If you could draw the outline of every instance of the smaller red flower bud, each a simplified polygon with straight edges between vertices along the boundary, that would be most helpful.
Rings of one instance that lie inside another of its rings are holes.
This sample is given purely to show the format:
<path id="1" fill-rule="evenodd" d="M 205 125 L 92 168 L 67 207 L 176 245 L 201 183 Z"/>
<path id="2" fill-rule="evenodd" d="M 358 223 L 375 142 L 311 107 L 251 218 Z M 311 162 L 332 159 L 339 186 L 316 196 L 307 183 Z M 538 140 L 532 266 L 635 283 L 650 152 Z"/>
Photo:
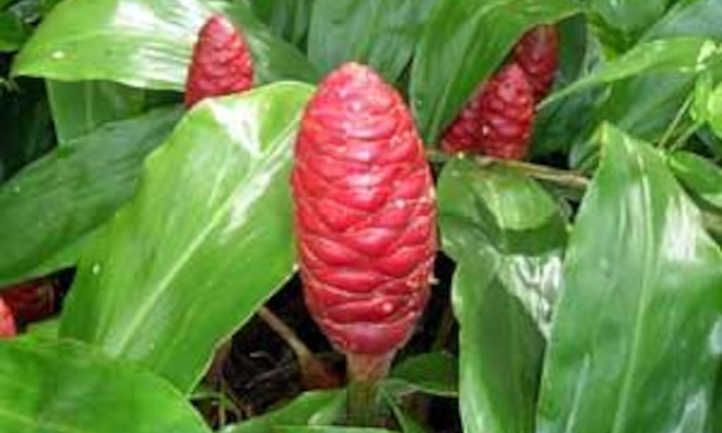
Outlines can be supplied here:
<path id="1" fill-rule="evenodd" d="M 16 329 L 15 322 L 13 314 L 11 310 L 0 296 L 0 339 L 4 338 L 8 338 L 12 337 L 16 335 Z"/>
<path id="2" fill-rule="evenodd" d="M 536 102 L 543 99 L 548 93 L 553 83 L 559 60 L 559 36 L 556 27 L 552 25 L 542 25 L 534 28 L 526 33 L 517 44 L 514 49 L 513 59 L 525 72 L 529 81 L 533 88 Z"/>
<path id="3" fill-rule="evenodd" d="M 201 29 L 194 50 L 187 77 L 185 97 L 185 104 L 188 109 L 204 98 L 231 94 L 248 90 L 253 84 L 253 61 L 249 47 L 242 33 L 229 21 L 221 15 L 215 15 L 210 18 Z"/>
<path id="4" fill-rule="evenodd" d="M 523 159 L 527 154 L 533 125 L 534 107 L 533 90 L 523 71 L 517 64 L 513 63 L 505 66 L 480 88 L 447 131 L 442 141 L 442 148 L 448 152 L 464 151 L 478 153 L 505 159 Z"/>

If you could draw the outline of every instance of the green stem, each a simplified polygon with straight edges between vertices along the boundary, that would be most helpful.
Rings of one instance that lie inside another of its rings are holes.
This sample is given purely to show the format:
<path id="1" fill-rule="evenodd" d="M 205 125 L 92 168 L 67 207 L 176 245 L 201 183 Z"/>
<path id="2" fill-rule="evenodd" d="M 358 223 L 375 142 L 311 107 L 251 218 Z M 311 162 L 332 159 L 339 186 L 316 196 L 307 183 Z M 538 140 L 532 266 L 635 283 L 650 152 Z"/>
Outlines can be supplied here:
<path id="1" fill-rule="evenodd" d="M 347 366 L 349 379 L 348 394 L 348 420 L 351 425 L 362 427 L 378 427 L 381 419 L 379 381 L 385 377 L 388 372 L 394 353 L 378 355 L 347 354 Z"/>
<path id="2" fill-rule="evenodd" d="M 682 120 L 684 115 L 686 114 L 693 101 L 693 94 L 690 94 L 685 101 L 676 114 L 674 119 L 670 124 L 662 137 L 659 142 L 659 147 L 663 149 L 664 148 L 674 132 L 674 131 Z"/>
<path id="3" fill-rule="evenodd" d="M 670 152 L 673 152 L 682 148 L 687 141 L 702 125 L 701 123 L 695 123 L 685 130 L 680 136 L 670 147 Z"/>

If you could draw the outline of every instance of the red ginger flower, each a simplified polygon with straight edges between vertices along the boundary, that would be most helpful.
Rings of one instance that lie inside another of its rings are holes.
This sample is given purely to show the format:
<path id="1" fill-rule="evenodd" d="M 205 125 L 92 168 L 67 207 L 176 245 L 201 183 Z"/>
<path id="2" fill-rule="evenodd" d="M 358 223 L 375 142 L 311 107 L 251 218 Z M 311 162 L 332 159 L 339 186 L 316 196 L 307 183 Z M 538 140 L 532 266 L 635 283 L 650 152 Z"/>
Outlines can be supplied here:
<path id="1" fill-rule="evenodd" d="M 5 302 L 1 296 L 0 298 L 0 338 L 7 338 L 12 337 L 16 335 L 16 329 L 14 317 L 12 312 Z"/>
<path id="2" fill-rule="evenodd" d="M 552 25 L 545 25 L 536 27 L 525 34 L 514 48 L 513 60 L 523 69 L 534 91 L 535 100 L 539 101 L 547 95 L 553 83 L 559 60 L 559 36 L 556 27 Z"/>
<path id="3" fill-rule="evenodd" d="M 313 317 L 335 346 L 346 353 L 378 356 L 391 354 L 406 342 L 429 297 L 429 283 L 436 249 L 434 184 L 424 154 L 423 146 L 408 110 L 399 94 L 370 68 L 349 62 L 329 74 L 320 85 L 305 110 L 296 144 L 292 179 L 299 258 L 306 302 Z"/>
<path id="4" fill-rule="evenodd" d="M 533 124 L 534 109 L 533 90 L 521 68 L 515 62 L 504 67 L 480 88 L 447 131 L 442 141 L 442 148 L 448 152 L 466 151 L 480 153 L 503 159 L 522 159 L 527 155 Z"/>
<path id="5" fill-rule="evenodd" d="M 200 31 L 198 41 L 195 45 L 186 83 L 185 102 L 186 107 L 190 108 L 204 98 L 241 92 L 251 88 L 253 81 L 253 63 L 249 47 L 244 37 L 231 22 L 221 15 L 215 15 L 208 20 Z"/>

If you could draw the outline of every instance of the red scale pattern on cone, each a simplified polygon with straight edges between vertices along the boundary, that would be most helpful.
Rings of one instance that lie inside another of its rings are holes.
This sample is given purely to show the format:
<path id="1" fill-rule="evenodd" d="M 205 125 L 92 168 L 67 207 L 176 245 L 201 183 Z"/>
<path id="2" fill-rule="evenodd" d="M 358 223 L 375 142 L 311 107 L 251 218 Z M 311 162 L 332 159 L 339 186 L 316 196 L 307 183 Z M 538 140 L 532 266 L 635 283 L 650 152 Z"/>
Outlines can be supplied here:
<path id="1" fill-rule="evenodd" d="M 236 29 L 234 25 L 221 15 L 215 15 L 209 19 L 200 31 L 198 41 L 195 45 L 186 83 L 185 102 L 186 107 L 190 108 L 201 100 L 208 97 L 225 95 L 244 91 L 250 89 L 253 83 L 253 63 L 249 47 L 243 35 Z"/>
<path id="2" fill-rule="evenodd" d="M 513 63 L 505 66 L 486 83 L 467 105 L 457 119 L 448 129 L 442 141 L 442 148 L 448 152 L 467 151 L 505 159 L 523 159 L 527 154 L 533 125 L 534 107 L 533 90 L 521 68 Z"/>
<path id="3" fill-rule="evenodd" d="M 429 297 L 429 284 L 436 247 L 435 217 L 436 213 L 432 177 L 424 156 L 423 146 L 407 108 L 399 94 L 368 67 L 349 62 L 332 72 L 321 84 L 305 111 L 295 149 L 296 157 L 292 177 L 300 267 L 306 302 L 311 314 L 335 346 L 346 353 L 379 355 L 391 353 L 406 342 Z"/>
<path id="4" fill-rule="evenodd" d="M 535 100 L 539 101 L 547 95 L 553 83 L 558 64 L 559 36 L 556 27 L 549 25 L 535 27 L 526 33 L 514 48 L 513 60 L 523 69 L 534 91 Z"/>
<path id="5" fill-rule="evenodd" d="M 16 329 L 15 322 L 13 314 L 11 310 L 2 298 L 0 298 L 0 339 L 4 338 L 8 338 L 12 337 L 16 335 Z"/>

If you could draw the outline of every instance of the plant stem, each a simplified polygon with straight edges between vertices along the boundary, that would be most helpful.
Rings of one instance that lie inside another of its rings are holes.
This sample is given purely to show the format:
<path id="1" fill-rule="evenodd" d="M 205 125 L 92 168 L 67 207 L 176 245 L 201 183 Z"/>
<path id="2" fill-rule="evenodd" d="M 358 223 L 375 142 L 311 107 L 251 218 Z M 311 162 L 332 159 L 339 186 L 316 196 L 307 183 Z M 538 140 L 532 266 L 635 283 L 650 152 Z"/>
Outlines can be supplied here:
<path id="1" fill-rule="evenodd" d="M 268 326 L 276 332 L 289 346 L 296 356 L 300 367 L 301 379 L 303 385 L 306 389 L 333 388 L 340 385 L 340 381 L 314 354 L 289 326 L 275 314 L 266 307 L 261 307 L 257 313 L 265 322 Z"/>
<path id="2" fill-rule="evenodd" d="M 395 352 L 379 355 L 347 354 L 347 366 L 349 379 L 348 394 L 348 420 L 351 425 L 363 427 L 377 427 L 381 416 L 379 404 L 380 393 L 378 387 L 378 383 L 388 372 Z"/>
<path id="3" fill-rule="evenodd" d="M 563 170 L 547 166 L 530 163 L 522 161 L 499 159 L 493 157 L 463 154 L 463 153 L 452 156 L 446 154 L 435 150 L 427 150 L 427 156 L 432 163 L 443 163 L 447 162 L 453 158 L 467 158 L 482 167 L 488 167 L 494 165 L 506 167 L 525 173 L 531 177 L 565 187 L 576 189 L 586 189 L 589 184 L 589 179 L 579 173 L 573 171 Z"/>
<path id="4" fill-rule="evenodd" d="M 685 101 L 676 114 L 674 119 L 670 124 L 662 137 L 659 142 L 659 148 L 664 148 L 671 137 L 674 131 L 682 120 L 684 116 L 693 102 L 693 94 L 690 94 Z"/>

